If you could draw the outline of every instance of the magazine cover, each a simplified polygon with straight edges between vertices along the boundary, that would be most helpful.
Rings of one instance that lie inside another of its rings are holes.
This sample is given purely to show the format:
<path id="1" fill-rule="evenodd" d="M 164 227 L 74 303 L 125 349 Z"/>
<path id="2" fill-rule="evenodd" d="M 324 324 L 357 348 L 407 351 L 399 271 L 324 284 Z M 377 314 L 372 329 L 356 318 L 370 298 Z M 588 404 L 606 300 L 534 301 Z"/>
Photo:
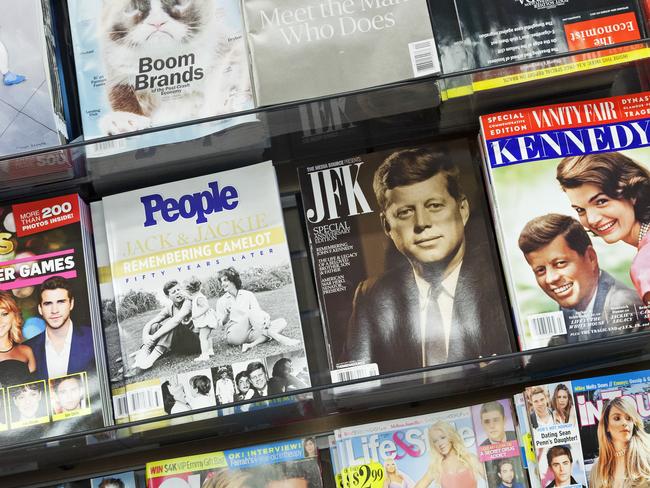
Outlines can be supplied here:
<path id="1" fill-rule="evenodd" d="M 310 386 L 310 379 L 275 173 L 271 161 L 219 173 L 110 196 L 103 199 L 117 317 L 113 324 L 107 324 L 106 336 L 120 337 L 121 357 L 110 357 L 112 368 L 119 364 L 123 372 L 112 370 L 113 379 L 125 381 L 125 388 L 113 390 L 117 420 L 152 417 L 273 395 Z"/>
<path id="2" fill-rule="evenodd" d="M 336 381 L 488 356 L 511 351 L 509 315 L 506 311 L 500 271 L 492 237 L 488 229 L 489 218 L 477 163 L 473 160 L 465 139 L 359 155 L 345 160 L 314 164 L 299 169 L 299 180 L 317 285 L 331 361 L 332 379 Z"/>
<path id="3" fill-rule="evenodd" d="M 354 479 L 367 473 L 385 486 L 397 486 L 402 487 L 427 486 L 453 487 L 468 486 L 498 488 L 521 488 L 528 487 L 516 433 L 511 401 L 504 399 L 449 411 L 340 429 L 336 431 L 337 449 L 343 461 L 342 479 L 344 487 L 346 482 L 355 486 Z"/>
<path id="4" fill-rule="evenodd" d="M 520 446 L 522 451 L 522 459 L 524 462 L 524 467 L 528 474 L 528 480 L 531 488 L 541 488 L 539 470 L 536 453 L 534 448 L 528 415 L 528 404 L 526 397 L 523 393 L 518 393 L 513 396 L 513 401 L 515 408 L 517 424 L 519 435 Z"/>
<path id="5" fill-rule="evenodd" d="M 297 0 L 285 1 L 280 5 L 271 0 L 244 0 L 242 4 L 257 105 L 261 106 L 343 93 L 434 74 L 440 71 L 438 57 L 432 31 L 426 0 L 412 0 L 408 2 L 353 0 L 338 2 L 319 0 Z"/>
<path id="6" fill-rule="evenodd" d="M 543 385 L 526 388 L 525 394 L 529 409 L 534 441 L 538 456 L 542 485 L 546 487 L 571 485 L 598 488 L 614 486 L 647 486 L 650 482 L 650 425 L 647 420 L 650 415 L 650 371 L 646 370 Z"/>
<path id="7" fill-rule="evenodd" d="M 132 1 L 69 0 L 69 6 L 83 127 L 85 139 L 91 139 L 241 111 L 253 108 L 252 90 L 244 41 L 239 3 L 233 0 L 208 0 L 176 3 L 157 0 Z M 132 140 L 123 139 L 92 147 L 94 157 L 121 151 L 196 138 L 224 129 L 230 125 L 255 120 L 255 116 L 244 119 L 230 119 L 164 134 L 152 134 Z"/>
<path id="8" fill-rule="evenodd" d="M 469 67 L 476 68 L 495 66 L 501 64 L 525 61 L 561 53 L 611 45 L 637 40 L 643 38 L 644 28 L 637 3 L 633 0 L 495 0 L 482 4 L 482 15 L 476 15 L 476 3 L 472 0 L 455 0 Z"/>
<path id="9" fill-rule="evenodd" d="M 63 114 L 63 104 L 55 51 L 55 44 L 49 0 L 23 0 L 19 2 L 2 2 L 2 17 L 0 24 L 0 114 L 0 155 L 4 155 L 37 150 L 65 143 L 67 136 L 67 132 Z"/>
<path id="10" fill-rule="evenodd" d="M 581 448 L 579 427 L 576 414 L 577 405 L 574 401 L 571 381 L 562 382 L 526 388 L 524 394 L 529 416 L 529 424 L 531 428 L 533 443 L 537 458 L 540 481 L 543 487 L 571 486 L 582 487 L 587 485 L 584 461 Z"/>
<path id="11" fill-rule="evenodd" d="M 144 485 L 136 482 L 136 474 L 133 470 L 128 472 L 117 473 L 90 479 L 90 488 L 144 488 Z"/>
<path id="12" fill-rule="evenodd" d="M 292 487 L 297 488 L 323 488 L 317 451 L 308 448 L 308 440 L 294 439 L 237 449 L 147 463 L 146 470 L 147 488 L 216 488 L 220 487 L 265 488 Z"/>
<path id="13" fill-rule="evenodd" d="M 103 349 L 96 307 L 92 250 L 85 204 L 77 194 L 0 207 L 0 411 L 0 428 L 6 432 L 2 435 L 14 441 L 52 436 L 104 426 L 112 421 L 110 408 L 106 407 Z"/>
<path id="14" fill-rule="evenodd" d="M 482 135 L 485 142 L 486 166 L 500 240 L 502 257 L 506 270 L 522 350 L 636 332 L 647 327 L 650 286 L 647 281 L 650 204 L 647 197 L 650 178 L 648 158 L 650 150 L 646 131 L 650 92 L 626 96 L 511 111 L 481 117 Z"/>

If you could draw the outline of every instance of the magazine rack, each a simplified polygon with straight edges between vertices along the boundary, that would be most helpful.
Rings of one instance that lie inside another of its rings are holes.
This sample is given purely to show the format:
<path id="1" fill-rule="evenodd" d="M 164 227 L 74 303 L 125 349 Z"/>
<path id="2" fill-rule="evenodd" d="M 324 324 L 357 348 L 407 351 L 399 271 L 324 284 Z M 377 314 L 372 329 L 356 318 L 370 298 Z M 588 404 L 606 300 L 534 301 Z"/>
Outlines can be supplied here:
<path id="1" fill-rule="evenodd" d="M 46 439 L 0 446 L 0 486 L 48 486 L 55 482 L 141 467 L 146 461 L 240 446 L 274 439 L 327 434 L 339 426 L 405 416 L 472 403 L 480 397 L 502 397 L 521 390 L 522 385 L 581 375 L 588 376 L 615 368 L 643 368 L 650 359 L 650 331 L 574 345 L 503 355 L 331 385 L 312 270 L 302 220 L 296 166 L 395 145 L 449 137 L 464 137 L 477 152 L 478 115 L 537 104 L 605 97 L 650 89 L 650 43 L 646 41 L 605 52 L 589 51 L 486 71 L 467 72 L 435 79 L 430 78 L 332 97 L 258 109 L 238 116 L 255 115 L 258 120 L 216 134 L 185 142 L 147 147 L 147 135 L 155 131 L 173 141 L 188 123 L 128 135 L 129 144 L 136 143 L 142 148 L 98 157 L 98 153 L 124 149 L 126 137 L 111 137 L 91 142 L 77 141 L 67 146 L 0 159 L 0 201 L 10 203 L 75 191 L 92 201 L 111 194 L 272 159 L 277 171 L 313 384 L 309 389 L 225 408 L 217 407 L 169 416 L 163 420 L 149 420 Z M 207 123 L 225 116 L 194 123 Z"/>

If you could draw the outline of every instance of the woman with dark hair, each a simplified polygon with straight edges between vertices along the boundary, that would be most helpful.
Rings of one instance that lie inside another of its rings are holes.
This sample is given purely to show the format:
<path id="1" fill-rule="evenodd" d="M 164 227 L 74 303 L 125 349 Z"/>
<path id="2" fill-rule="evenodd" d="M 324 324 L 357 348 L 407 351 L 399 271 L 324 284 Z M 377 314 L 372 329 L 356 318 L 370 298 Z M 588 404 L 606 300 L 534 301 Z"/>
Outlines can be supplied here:
<path id="1" fill-rule="evenodd" d="M 567 386 L 563 384 L 558 384 L 555 388 L 551 401 L 551 406 L 555 423 L 559 424 L 574 423 L 577 425 L 573 400 L 572 395 Z"/>
<path id="2" fill-rule="evenodd" d="M 621 241 L 636 248 L 638 252 L 631 264 L 630 275 L 638 294 L 645 304 L 650 304 L 650 205 L 650 172 L 634 160 L 618 152 L 612 152 L 564 158 L 557 167 L 557 179 L 567 195 L 583 226 L 609 244 Z"/>
<path id="3" fill-rule="evenodd" d="M 645 432 L 643 420 L 638 413 L 634 400 L 629 397 L 622 396 L 611 400 L 603 410 L 597 431 L 599 450 L 598 457 L 592 466 L 589 484 L 590 488 L 638 488 L 650 486 L 650 436 Z"/>
<path id="4" fill-rule="evenodd" d="M 295 390 L 309 387 L 292 374 L 292 361 L 288 358 L 280 358 L 275 363 L 272 370 L 272 376 L 268 382 L 268 394 L 274 394 L 283 393 L 289 390 Z"/>
<path id="5" fill-rule="evenodd" d="M 269 314 L 262 310 L 255 296 L 252 292 L 242 289 L 242 282 L 239 274 L 234 268 L 230 267 L 219 271 L 219 280 L 224 293 L 217 301 L 216 308 L 218 319 L 222 325 L 226 325 L 226 340 L 230 345 L 241 346 L 243 352 L 272 339 L 283 345 L 290 346 L 298 345 L 300 341 L 284 336 L 280 333 L 287 325 L 286 319 L 282 318 L 271 320 Z"/>
<path id="6" fill-rule="evenodd" d="M 26 382 L 29 377 L 36 369 L 36 361 L 32 349 L 23 343 L 22 329 L 23 321 L 21 312 L 12 294 L 0 290 L 0 386 L 4 386 Z"/>

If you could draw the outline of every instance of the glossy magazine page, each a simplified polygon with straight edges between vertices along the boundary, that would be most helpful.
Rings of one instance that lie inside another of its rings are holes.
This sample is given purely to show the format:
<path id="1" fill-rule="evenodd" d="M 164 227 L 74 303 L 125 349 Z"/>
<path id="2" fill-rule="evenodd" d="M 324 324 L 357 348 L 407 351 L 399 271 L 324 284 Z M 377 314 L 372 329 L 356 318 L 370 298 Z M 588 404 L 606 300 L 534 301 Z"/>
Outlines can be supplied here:
<path id="1" fill-rule="evenodd" d="M 57 88 L 49 69 L 56 71 L 52 32 L 49 17 L 45 17 L 40 0 L 26 0 L 13 4 L 4 3 L 2 18 L 0 22 L 0 111 L 2 115 L 0 123 L 0 155 L 4 155 L 36 150 L 64 143 L 65 125 L 57 115 L 63 111 L 60 106 L 61 94 L 53 93 Z"/>
<path id="2" fill-rule="evenodd" d="M 457 140 L 358 155 L 344 160 L 313 164 L 299 168 L 300 186 L 317 286 L 331 361 L 332 377 L 335 381 L 511 352 L 509 316 L 506 310 L 494 240 L 489 229 L 489 218 L 478 166 L 472 157 L 465 141 Z"/>
<path id="3" fill-rule="evenodd" d="M 253 108 L 252 91 L 244 41 L 239 3 L 233 0 L 211 0 L 178 4 L 155 0 L 134 3 L 124 0 L 105 2 L 101 0 L 70 0 L 69 5 L 84 136 L 89 139 L 230 113 Z M 137 140 L 123 139 L 89 147 L 95 156 L 201 137 L 237 123 L 254 121 L 254 117 L 188 127 L 174 132 L 172 136 L 151 134 Z"/>
<path id="4" fill-rule="evenodd" d="M 110 358 L 113 379 L 126 385 L 113 391 L 117 420 L 153 417 L 283 393 L 310 386 L 310 379 L 275 173 L 272 163 L 266 162 L 236 169 L 106 197 L 103 202 L 117 313 L 115 323 L 107 325 L 107 336 L 114 337 L 117 329 L 122 349 L 122 356 Z M 109 352 L 117 354 L 118 348 L 109 348 Z"/>
<path id="5" fill-rule="evenodd" d="M 482 135 L 485 141 L 486 167 L 500 241 L 501 252 L 506 269 L 522 350 L 631 333 L 645 329 L 648 324 L 648 281 L 650 204 L 647 197 L 650 186 L 648 123 L 649 93 L 643 93 L 613 98 L 516 110 L 481 117 Z"/>
<path id="6" fill-rule="evenodd" d="M 281 4 L 268 0 L 244 0 L 242 3 L 257 105 L 268 105 L 348 92 L 434 74 L 440 71 L 426 0 L 413 0 L 407 2 L 352 0 L 337 2 L 318 0 L 285 1 Z"/>
<path id="7" fill-rule="evenodd" d="M 1 207 L 0 254 L 2 260 L 0 274 L 0 310 L 2 314 L 2 326 L 0 330 L 0 388 L 3 436 L 15 442 L 96 428 L 104 425 L 103 414 L 110 416 L 110 408 L 104 413 L 103 404 L 105 400 L 101 362 L 102 347 L 98 340 L 93 308 L 96 302 L 91 298 L 94 288 L 89 289 L 86 264 L 89 242 L 84 221 L 83 201 L 75 194 Z"/>
<path id="8" fill-rule="evenodd" d="M 309 446 L 309 440 L 294 439 L 290 440 L 223 451 L 146 463 L 147 488 L 214 488 L 226 486 L 234 488 L 323 488 L 317 450 Z"/>
<path id="9" fill-rule="evenodd" d="M 621 484 L 628 486 L 647 486 L 650 482 L 650 428 L 647 421 L 650 416 L 648 392 L 650 381 L 650 374 L 648 370 L 528 387 L 525 392 L 540 472 L 540 480 L 543 486 L 587 486 L 599 488 Z"/>
<path id="10" fill-rule="evenodd" d="M 457 487 L 461 486 L 492 487 L 510 486 L 519 488 L 528 487 L 513 420 L 512 405 L 509 400 L 498 400 L 479 405 L 431 414 L 346 428 L 337 430 L 337 449 L 345 463 L 342 467 L 342 480 L 356 486 L 355 480 L 370 473 L 374 480 L 386 486 L 408 488 L 423 486 Z"/>

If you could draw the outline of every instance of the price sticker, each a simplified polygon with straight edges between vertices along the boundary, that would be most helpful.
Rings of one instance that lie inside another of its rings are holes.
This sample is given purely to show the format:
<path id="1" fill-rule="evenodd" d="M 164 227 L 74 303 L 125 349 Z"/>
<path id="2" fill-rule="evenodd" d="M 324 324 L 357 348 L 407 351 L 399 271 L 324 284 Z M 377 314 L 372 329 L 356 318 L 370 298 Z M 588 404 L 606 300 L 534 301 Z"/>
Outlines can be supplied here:
<path id="1" fill-rule="evenodd" d="M 534 463 L 536 462 L 536 458 L 535 451 L 533 445 L 532 435 L 530 433 L 526 433 L 523 437 L 523 442 L 526 454 L 526 458 L 530 461 Z"/>
<path id="2" fill-rule="evenodd" d="M 385 473 L 384 467 L 380 464 L 376 462 L 362 465 L 348 467 L 343 470 L 341 475 L 342 479 L 342 487 L 347 488 L 382 488 L 384 483 Z"/>

